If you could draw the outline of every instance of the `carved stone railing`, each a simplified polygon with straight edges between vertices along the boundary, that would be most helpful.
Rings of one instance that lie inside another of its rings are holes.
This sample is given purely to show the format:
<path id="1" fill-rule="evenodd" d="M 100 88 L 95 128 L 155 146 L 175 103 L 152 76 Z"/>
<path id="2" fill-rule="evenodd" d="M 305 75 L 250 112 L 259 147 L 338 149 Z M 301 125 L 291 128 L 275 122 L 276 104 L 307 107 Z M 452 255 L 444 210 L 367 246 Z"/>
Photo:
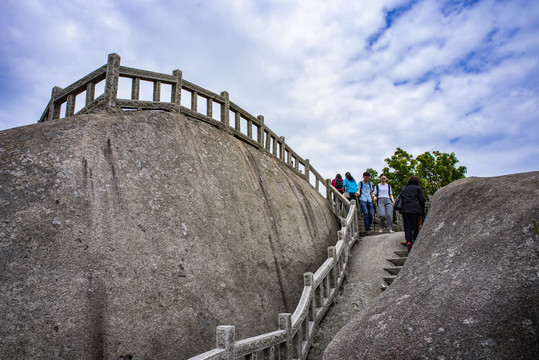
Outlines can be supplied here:
<path id="1" fill-rule="evenodd" d="M 355 201 L 352 201 L 349 213 L 342 221 L 336 245 L 328 248 L 328 258 L 315 273 L 308 272 L 304 274 L 304 289 L 294 313 L 282 313 L 278 315 L 279 326 L 278 330 L 235 342 L 235 326 L 217 326 L 217 348 L 191 358 L 188 360 L 202 360 L 225 359 L 229 360 L 241 358 L 250 359 L 302 359 L 306 359 L 318 326 L 336 297 L 343 282 L 348 265 L 349 252 L 356 240 L 359 233 L 358 219 Z"/>
<path id="2" fill-rule="evenodd" d="M 262 115 L 254 116 L 229 100 L 229 94 L 225 91 L 217 94 L 183 79 L 181 70 L 174 70 L 171 75 L 120 66 L 120 56 L 114 53 L 109 55 L 107 63 L 86 76 L 65 88 L 56 87 L 52 89 L 51 99 L 38 122 L 42 122 L 82 114 L 105 112 L 118 114 L 128 110 L 153 110 L 175 112 L 203 121 L 228 132 L 235 137 L 273 156 L 293 170 L 312 185 L 330 203 L 337 214 L 345 215 L 351 203 L 339 194 L 328 179 L 324 179 L 311 165 L 309 159 L 302 158 L 285 142 L 285 138 L 279 136 L 266 126 Z M 118 98 L 120 79 L 131 79 L 131 99 Z M 140 100 L 141 81 L 150 82 L 153 86 L 152 101 Z M 170 86 L 170 101 L 162 101 L 161 95 L 163 86 Z M 86 104 L 77 111 L 77 100 L 82 96 Z M 103 94 L 96 97 L 96 85 L 103 85 Z M 188 107 L 182 106 L 182 102 L 189 103 Z"/>

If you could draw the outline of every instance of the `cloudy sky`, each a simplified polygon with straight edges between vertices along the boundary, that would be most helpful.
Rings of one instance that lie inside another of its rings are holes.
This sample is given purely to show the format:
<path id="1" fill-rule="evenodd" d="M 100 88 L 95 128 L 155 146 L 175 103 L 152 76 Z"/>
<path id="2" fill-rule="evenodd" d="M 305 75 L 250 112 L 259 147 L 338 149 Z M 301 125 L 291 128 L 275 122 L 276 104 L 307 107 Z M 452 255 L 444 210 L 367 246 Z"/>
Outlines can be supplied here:
<path id="1" fill-rule="evenodd" d="M 65 87 L 106 63 L 108 53 L 118 53 L 124 66 L 170 74 L 175 69 L 181 69 L 185 79 L 214 92 L 228 91 L 231 100 L 253 115 L 264 115 L 266 124 L 305 158 L 326 178 L 349 170 L 357 179 L 368 166 L 380 171 L 385 165 L 384 159 L 400 147 L 416 156 L 426 151 L 454 152 L 470 176 L 493 176 L 539 169 L 539 0 L 379 0 L 375 1 L 359 0 L 200 0 L 0 0 L 0 130 L 36 123 L 47 104 L 53 86 Z"/>

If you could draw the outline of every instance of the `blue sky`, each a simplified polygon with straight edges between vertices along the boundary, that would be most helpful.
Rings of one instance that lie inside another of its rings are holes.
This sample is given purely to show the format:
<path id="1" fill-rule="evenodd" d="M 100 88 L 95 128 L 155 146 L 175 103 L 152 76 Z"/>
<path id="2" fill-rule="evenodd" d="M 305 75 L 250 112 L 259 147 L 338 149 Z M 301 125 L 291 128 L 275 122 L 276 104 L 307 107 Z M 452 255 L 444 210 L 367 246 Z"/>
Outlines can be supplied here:
<path id="1" fill-rule="evenodd" d="M 357 179 L 368 166 L 380 171 L 385 165 L 384 159 L 400 147 L 416 156 L 426 151 L 454 152 L 462 165 L 468 166 L 468 176 L 491 176 L 539 170 L 539 1 L 449 0 L 382 0 L 378 1 L 266 0 L 192 0 L 92 0 L 0 0 L 0 130 L 36 123 L 48 102 L 53 86 L 65 87 L 104 64 L 109 53 L 119 53 L 123 65 L 170 74 L 175 68 L 183 71 L 183 78 L 214 92 L 228 91 L 232 101 L 254 115 L 264 115 L 266 124 L 312 164 L 326 178 L 349 170 Z"/>

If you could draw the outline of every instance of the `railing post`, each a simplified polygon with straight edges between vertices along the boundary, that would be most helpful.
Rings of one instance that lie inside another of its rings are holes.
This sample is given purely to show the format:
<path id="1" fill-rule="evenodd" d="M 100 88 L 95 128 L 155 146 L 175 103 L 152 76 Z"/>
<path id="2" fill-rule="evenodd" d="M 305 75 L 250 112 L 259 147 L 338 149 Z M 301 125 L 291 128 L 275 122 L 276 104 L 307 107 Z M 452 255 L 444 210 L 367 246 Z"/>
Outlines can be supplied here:
<path id="1" fill-rule="evenodd" d="M 281 143 L 280 152 L 279 156 L 282 163 L 286 162 L 285 161 L 285 137 L 283 136 L 280 137 Z"/>
<path id="2" fill-rule="evenodd" d="M 238 111 L 236 112 L 235 113 L 235 127 L 234 127 L 237 132 L 241 132 L 241 115 Z"/>
<path id="3" fill-rule="evenodd" d="M 87 106 L 92 102 L 94 101 L 95 97 L 95 84 L 94 82 L 90 82 L 87 84 L 86 91 L 86 97 L 85 106 Z"/>
<path id="4" fill-rule="evenodd" d="M 328 247 L 328 258 L 332 258 L 333 260 L 333 268 L 334 270 L 332 274 L 333 279 L 332 280 L 335 290 L 337 287 L 338 281 L 338 276 L 337 272 L 338 270 L 338 266 L 336 256 L 336 251 L 335 246 L 332 246 Z M 331 292 L 331 284 L 329 284 L 329 275 L 328 277 L 328 289 L 326 289 L 327 293 L 327 298 L 330 298 Z"/>
<path id="5" fill-rule="evenodd" d="M 106 78 L 104 95 L 105 103 L 105 108 L 109 109 L 116 107 L 116 103 L 118 90 L 119 77 L 120 59 L 121 59 L 119 55 L 115 53 L 111 53 L 113 54 L 109 54 L 108 59 L 106 71 Z"/>
<path id="6" fill-rule="evenodd" d="M 264 141 L 263 143 L 264 137 L 265 127 L 264 122 L 264 118 L 262 115 L 258 115 L 257 118 L 259 120 L 260 126 L 258 130 L 257 137 L 257 141 L 260 145 L 263 149 L 264 147 Z"/>
<path id="7" fill-rule="evenodd" d="M 230 123 L 229 115 L 230 109 L 229 95 L 228 92 L 224 91 L 220 93 L 223 98 L 224 96 L 224 102 L 221 106 L 221 122 L 224 127 L 226 131 L 229 131 Z"/>
<path id="8" fill-rule="evenodd" d="M 310 304 L 309 314 L 309 318 L 314 322 L 316 321 L 316 301 L 315 290 L 316 289 L 312 288 L 313 284 L 314 276 L 312 272 L 307 272 L 305 273 L 304 274 L 304 286 L 307 287 L 311 287 L 311 291 L 312 297 Z"/>
<path id="9" fill-rule="evenodd" d="M 153 101 L 156 102 L 160 102 L 161 86 L 161 81 L 156 80 L 153 84 Z"/>
<path id="10" fill-rule="evenodd" d="M 333 206 L 332 192 L 331 187 L 331 181 L 328 177 L 328 179 L 326 179 L 326 199 L 330 205 L 331 204 Z"/>
<path id="11" fill-rule="evenodd" d="M 69 94 L 67 98 L 66 109 L 66 117 L 69 117 L 74 115 L 75 111 L 75 104 L 76 98 L 74 94 Z"/>
<path id="12" fill-rule="evenodd" d="M 309 159 L 305 159 L 305 174 L 307 181 L 309 181 L 310 169 L 310 161 Z M 318 183 L 316 180 L 316 185 L 315 187 L 318 191 L 319 189 Z"/>
<path id="13" fill-rule="evenodd" d="M 63 89 L 59 87 L 55 86 L 52 90 L 51 95 L 51 99 L 49 108 L 49 112 L 47 120 L 59 119 L 60 117 L 60 111 L 61 107 L 59 103 L 58 106 L 55 102 L 58 93 Z"/>
<path id="14" fill-rule="evenodd" d="M 171 94 L 171 103 L 179 105 L 178 106 L 178 108 L 181 104 L 181 99 L 182 77 L 182 72 L 178 69 L 174 70 L 173 70 L 172 74 L 176 79 L 175 83 L 172 85 Z"/>
<path id="15" fill-rule="evenodd" d="M 235 326 L 217 326 L 217 348 L 225 348 L 227 356 L 226 359 L 229 360 L 235 360 Z"/>
<path id="16" fill-rule="evenodd" d="M 279 320 L 279 329 L 286 331 L 286 339 L 283 350 L 284 354 L 281 351 L 281 355 L 280 359 L 287 360 L 292 360 L 293 354 L 292 332 L 292 328 L 291 317 L 293 316 L 289 313 L 280 313 L 278 318 Z"/>
<path id="17" fill-rule="evenodd" d="M 139 100 L 140 98 L 140 78 L 136 77 L 132 79 L 131 99 L 134 100 Z"/>

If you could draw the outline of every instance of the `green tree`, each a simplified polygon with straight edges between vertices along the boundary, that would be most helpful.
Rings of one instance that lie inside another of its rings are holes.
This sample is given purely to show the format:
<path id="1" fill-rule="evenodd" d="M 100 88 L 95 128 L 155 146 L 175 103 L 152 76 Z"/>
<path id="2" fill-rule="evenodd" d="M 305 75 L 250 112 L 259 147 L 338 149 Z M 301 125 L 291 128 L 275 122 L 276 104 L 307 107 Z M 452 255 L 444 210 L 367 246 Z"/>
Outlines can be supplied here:
<path id="1" fill-rule="evenodd" d="M 413 155 L 398 147 L 395 152 L 391 157 L 384 160 L 388 165 L 381 171 L 387 176 L 387 181 L 391 184 L 394 194 L 398 194 L 405 185 L 409 177 L 415 174 L 415 169 L 417 162 Z"/>
<path id="2" fill-rule="evenodd" d="M 426 193 L 430 196 L 434 194 L 438 189 L 454 181 L 465 177 L 467 170 L 468 169 L 464 166 L 455 167 L 459 161 L 454 153 L 448 154 L 437 151 L 433 151 L 432 154 L 427 152 L 416 157 L 417 161 L 416 174 L 421 180 Z"/>
<path id="3" fill-rule="evenodd" d="M 454 153 L 449 154 L 436 151 L 423 153 L 415 158 L 401 148 L 397 148 L 394 154 L 390 158 L 386 158 L 385 162 L 389 165 L 382 170 L 394 188 L 394 194 L 398 194 L 406 184 L 407 180 L 410 176 L 415 175 L 419 177 L 426 196 L 430 197 L 440 188 L 448 184 L 457 179 L 464 178 L 467 171 L 465 166 L 455 167 L 459 161 Z"/>

